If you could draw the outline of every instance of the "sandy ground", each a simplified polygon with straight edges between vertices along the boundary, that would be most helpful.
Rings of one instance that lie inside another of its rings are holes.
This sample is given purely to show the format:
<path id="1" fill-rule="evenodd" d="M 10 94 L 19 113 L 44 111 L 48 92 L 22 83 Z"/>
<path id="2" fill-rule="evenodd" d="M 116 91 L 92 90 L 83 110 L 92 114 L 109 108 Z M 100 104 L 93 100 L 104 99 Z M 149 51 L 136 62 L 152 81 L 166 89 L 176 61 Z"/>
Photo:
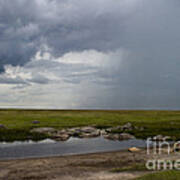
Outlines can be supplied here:
<path id="1" fill-rule="evenodd" d="M 146 151 L 142 149 L 142 151 L 134 154 L 130 152 L 126 151 L 115 152 L 78 155 L 60 157 L 42 158 L 34 159 L 16 160 L 0 161 L 0 179 L 3 180 L 122 180 L 133 179 L 142 175 L 150 172 L 132 172 L 114 173 L 110 171 L 114 168 L 118 168 L 133 164 L 136 162 L 140 162 L 144 163 L 150 157 L 146 155 Z M 176 156 L 172 155 L 171 158 L 176 158 Z M 166 155 L 160 155 L 163 156 L 168 156 Z"/>

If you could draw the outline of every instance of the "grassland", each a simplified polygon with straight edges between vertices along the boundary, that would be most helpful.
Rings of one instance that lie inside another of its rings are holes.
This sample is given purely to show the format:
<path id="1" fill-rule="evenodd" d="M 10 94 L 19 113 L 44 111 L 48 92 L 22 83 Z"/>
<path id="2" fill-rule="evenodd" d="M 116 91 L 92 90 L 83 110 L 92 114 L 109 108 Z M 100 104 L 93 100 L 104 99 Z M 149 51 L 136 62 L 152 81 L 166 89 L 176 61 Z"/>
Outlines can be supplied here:
<path id="1" fill-rule="evenodd" d="M 175 171 L 176 170 L 172 171 L 166 171 L 155 173 L 149 174 L 144 176 L 140 178 L 135 179 L 138 180 L 179 180 L 180 178 L 180 171 Z"/>
<path id="2" fill-rule="evenodd" d="M 37 127 L 53 127 L 59 129 L 70 127 L 77 127 L 82 126 L 93 125 L 102 128 L 111 127 L 125 124 L 125 123 L 129 122 L 136 126 L 140 127 L 144 127 L 144 131 L 135 130 L 130 133 L 134 134 L 137 138 L 144 138 L 155 135 L 160 134 L 180 138 L 180 111 L 131 111 L 127 110 L 117 111 L 104 111 L 92 110 L 94 111 L 86 110 L 49 110 L 0 110 L 0 124 L 3 124 L 7 129 L 0 128 L 0 141 L 8 140 L 6 141 L 19 140 L 32 139 L 36 140 L 45 138 L 45 136 L 33 133 L 30 133 L 30 129 Z M 39 121 L 39 124 L 33 124 L 33 121 Z"/>

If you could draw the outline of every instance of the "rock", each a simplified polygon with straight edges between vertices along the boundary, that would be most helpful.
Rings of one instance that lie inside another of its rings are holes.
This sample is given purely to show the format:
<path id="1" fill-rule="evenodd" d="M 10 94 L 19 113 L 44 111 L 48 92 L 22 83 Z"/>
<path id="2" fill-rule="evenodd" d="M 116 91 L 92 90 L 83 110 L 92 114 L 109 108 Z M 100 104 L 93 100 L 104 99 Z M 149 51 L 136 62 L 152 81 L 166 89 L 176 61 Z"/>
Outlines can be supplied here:
<path id="1" fill-rule="evenodd" d="M 71 129 L 67 129 L 67 133 L 71 136 L 77 136 L 81 133 L 81 129 L 79 128 L 69 128 Z"/>
<path id="2" fill-rule="evenodd" d="M 69 139 L 70 137 L 70 136 L 66 130 L 64 129 L 59 131 L 53 128 L 47 127 L 44 127 L 40 128 L 35 128 L 30 131 L 33 132 L 45 134 L 47 134 L 53 139 L 57 141 L 65 141 Z"/>
<path id="3" fill-rule="evenodd" d="M 135 129 L 140 131 L 144 131 L 144 127 L 133 126 L 131 123 L 128 123 L 122 126 L 113 127 L 111 128 L 107 128 L 106 131 L 107 133 L 120 132 L 124 132 L 131 131 Z"/>
<path id="4" fill-rule="evenodd" d="M 31 123 L 35 124 L 39 124 L 40 122 L 36 120 Z"/>
<path id="5" fill-rule="evenodd" d="M 113 130 L 113 128 L 108 128 L 105 130 L 107 133 L 111 133 Z"/>
<path id="6" fill-rule="evenodd" d="M 102 136 L 107 135 L 108 134 L 106 130 L 101 130 L 100 133 Z"/>
<path id="7" fill-rule="evenodd" d="M 100 136 L 100 130 L 96 129 L 98 128 L 88 126 L 88 127 L 75 128 L 67 129 L 67 133 L 71 136 L 73 136 L 83 138 L 89 138 L 96 137 Z"/>
<path id="8" fill-rule="evenodd" d="M 122 130 L 125 131 L 127 130 L 130 131 L 134 129 L 133 125 L 130 123 L 128 123 L 122 126 Z"/>
<path id="9" fill-rule="evenodd" d="M 79 134 L 79 136 L 77 137 L 84 138 L 91 138 L 100 136 L 100 130 L 96 130 L 96 131 L 89 133 L 83 133 Z"/>
<path id="10" fill-rule="evenodd" d="M 46 134 L 51 134 L 57 132 L 57 130 L 53 128 L 47 127 L 43 127 L 41 128 L 35 128 L 30 131 L 33 132 Z"/>
<path id="11" fill-rule="evenodd" d="M 67 129 L 61 129 L 60 131 L 59 129 L 57 133 L 65 134 L 69 134 L 68 133 Z"/>
<path id="12" fill-rule="evenodd" d="M 70 137 L 70 135 L 68 134 L 60 134 L 62 133 L 58 134 L 58 133 L 54 135 L 52 135 L 52 138 L 57 141 L 65 141 L 69 139 Z"/>
<path id="13" fill-rule="evenodd" d="M 164 139 L 163 135 L 156 135 L 158 136 L 154 136 L 153 139 L 155 141 L 163 141 Z"/>
<path id="14" fill-rule="evenodd" d="M 132 135 L 127 133 L 120 133 L 122 134 L 114 133 L 108 133 L 102 136 L 105 138 L 111 140 L 126 140 L 133 139 L 136 138 Z"/>
<path id="15" fill-rule="evenodd" d="M 7 129 L 5 125 L 1 124 L 0 125 L 0 129 Z"/>
<path id="16" fill-rule="evenodd" d="M 80 130 L 80 133 L 79 133 L 78 137 L 83 138 L 89 138 L 96 137 L 100 136 L 100 130 L 98 130 L 98 129 L 94 127 L 88 127 L 90 126 L 86 127 L 82 127 Z"/>
<path id="17" fill-rule="evenodd" d="M 91 133 L 96 131 L 98 130 L 94 127 L 82 127 L 81 130 L 81 132 L 86 133 Z"/>
<path id="18" fill-rule="evenodd" d="M 138 152 L 142 150 L 141 149 L 134 147 L 130 148 L 129 147 L 128 151 L 134 153 L 134 152 Z"/>
<path id="19" fill-rule="evenodd" d="M 116 126 L 118 127 L 107 128 L 105 131 L 108 133 L 110 133 L 118 131 L 122 131 L 123 130 L 122 126 Z"/>
<path id="20" fill-rule="evenodd" d="M 119 136 L 119 140 L 126 140 L 133 139 L 136 138 L 132 135 L 128 133 L 121 133 Z"/>
<path id="21" fill-rule="evenodd" d="M 114 140 L 119 140 L 119 134 L 107 133 L 109 134 L 107 134 L 103 136 L 105 139 Z"/>

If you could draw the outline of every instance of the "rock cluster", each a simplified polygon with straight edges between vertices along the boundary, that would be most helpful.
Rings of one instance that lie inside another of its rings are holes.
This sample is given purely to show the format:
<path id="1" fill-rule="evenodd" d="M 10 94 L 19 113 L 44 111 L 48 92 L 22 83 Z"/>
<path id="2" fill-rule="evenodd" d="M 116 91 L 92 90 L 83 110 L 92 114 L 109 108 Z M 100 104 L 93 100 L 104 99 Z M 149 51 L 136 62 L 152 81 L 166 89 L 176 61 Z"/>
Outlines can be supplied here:
<path id="1" fill-rule="evenodd" d="M 110 133 L 110 132 L 114 132 L 118 131 L 127 132 L 134 130 L 134 129 L 142 131 L 145 129 L 142 127 L 133 126 L 131 123 L 126 123 L 125 125 L 119 126 L 114 127 L 106 129 L 106 131 Z"/>
<path id="2" fill-rule="evenodd" d="M 130 131 L 134 129 L 134 126 L 130 123 L 128 123 L 122 126 L 112 127 L 114 128 L 101 129 L 101 130 L 95 127 L 91 127 L 91 126 L 84 127 L 70 128 L 59 130 L 52 128 L 49 127 L 35 128 L 30 131 L 33 132 L 47 134 L 53 139 L 57 140 L 58 141 L 65 141 L 69 139 L 70 137 L 87 138 L 92 138 L 100 136 L 102 136 L 107 139 L 112 140 L 126 140 L 133 139 L 136 137 L 126 132 L 129 131 Z"/>
<path id="3" fill-rule="evenodd" d="M 67 133 L 72 136 L 82 138 L 89 138 L 96 137 L 100 136 L 100 130 L 94 127 L 93 127 L 87 126 L 89 127 L 75 128 L 67 129 Z"/>
<path id="4" fill-rule="evenodd" d="M 121 134 L 116 133 L 112 134 L 114 133 L 109 133 L 105 135 L 104 134 L 104 138 L 112 140 L 126 140 L 133 139 L 136 138 L 132 135 L 128 133 L 119 133 Z"/>

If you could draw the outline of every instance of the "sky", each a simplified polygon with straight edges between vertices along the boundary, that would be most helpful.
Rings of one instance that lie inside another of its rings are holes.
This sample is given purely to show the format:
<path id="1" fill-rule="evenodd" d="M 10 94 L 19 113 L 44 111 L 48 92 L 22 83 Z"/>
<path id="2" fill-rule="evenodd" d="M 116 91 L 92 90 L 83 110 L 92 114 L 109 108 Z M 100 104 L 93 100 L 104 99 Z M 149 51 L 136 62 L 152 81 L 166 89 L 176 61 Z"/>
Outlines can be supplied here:
<path id="1" fill-rule="evenodd" d="M 75 109 L 180 109 L 180 0 L 12 0 L 0 0 L 0 107 L 29 108 Z"/>

